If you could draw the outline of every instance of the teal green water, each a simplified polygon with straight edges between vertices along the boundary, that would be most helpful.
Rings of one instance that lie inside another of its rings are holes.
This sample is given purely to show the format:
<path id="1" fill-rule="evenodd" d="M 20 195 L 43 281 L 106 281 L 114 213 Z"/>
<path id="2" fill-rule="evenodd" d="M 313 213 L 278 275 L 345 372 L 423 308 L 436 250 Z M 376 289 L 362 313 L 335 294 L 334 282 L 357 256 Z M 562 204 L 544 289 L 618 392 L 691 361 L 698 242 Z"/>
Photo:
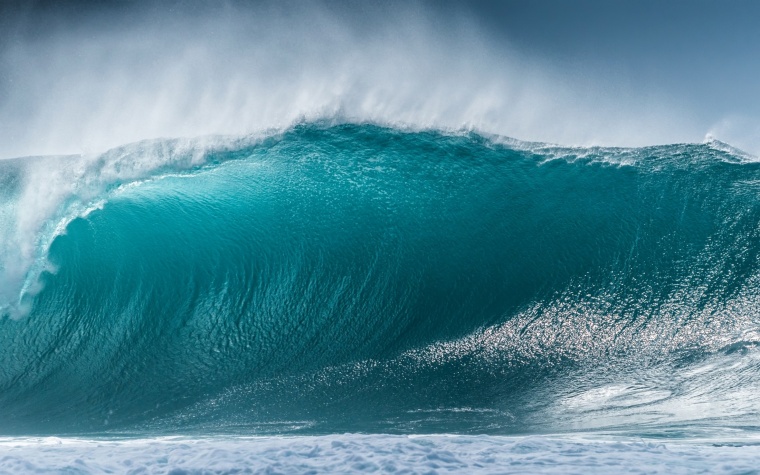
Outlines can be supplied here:
<path id="1" fill-rule="evenodd" d="M 176 170 L 169 164 L 129 187 L 118 181 L 108 188 L 102 206 L 71 221 L 44 251 L 51 267 L 40 275 L 41 291 L 27 297 L 28 316 L 0 319 L 0 432 L 9 434 L 122 432 L 129 433 L 206 432 L 249 433 L 409 432 L 514 433 L 598 429 L 688 431 L 704 427 L 751 426 L 757 423 L 758 365 L 755 353 L 760 267 L 760 165 L 711 144 L 673 145 L 637 149 L 563 148 L 505 142 L 474 135 L 403 131 L 368 125 L 305 124 L 255 143 L 208 150 L 197 165 Z M 17 162 L 0 163 L 0 200 L 13 201 L 29 186 Z"/>

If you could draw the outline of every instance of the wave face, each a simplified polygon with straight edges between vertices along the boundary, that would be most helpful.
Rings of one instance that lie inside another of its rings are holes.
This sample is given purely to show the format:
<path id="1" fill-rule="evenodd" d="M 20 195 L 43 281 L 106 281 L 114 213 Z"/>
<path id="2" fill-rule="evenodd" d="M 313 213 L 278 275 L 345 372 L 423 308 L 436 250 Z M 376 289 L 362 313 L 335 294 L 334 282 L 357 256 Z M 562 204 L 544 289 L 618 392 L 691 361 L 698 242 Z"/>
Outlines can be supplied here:
<path id="1" fill-rule="evenodd" d="M 0 265 L 5 317 L 0 322 L 0 427 L 2 433 L 201 432 L 250 433 L 408 432 L 513 433 L 577 430 L 691 431 L 755 425 L 760 408 L 759 299 L 760 259 L 760 165 L 715 144 L 675 145 L 635 149 L 567 148 L 435 131 L 410 132 L 370 125 L 329 125 L 310 123 L 255 141 L 228 140 L 206 148 L 178 147 L 171 141 L 129 146 L 83 162 L 80 156 L 0 162 L 5 242 Z M 54 194 L 51 181 L 34 181 L 51 169 L 77 171 L 76 187 Z M 57 201 L 39 207 L 37 217 L 17 213 L 23 197 L 52 195 Z"/>

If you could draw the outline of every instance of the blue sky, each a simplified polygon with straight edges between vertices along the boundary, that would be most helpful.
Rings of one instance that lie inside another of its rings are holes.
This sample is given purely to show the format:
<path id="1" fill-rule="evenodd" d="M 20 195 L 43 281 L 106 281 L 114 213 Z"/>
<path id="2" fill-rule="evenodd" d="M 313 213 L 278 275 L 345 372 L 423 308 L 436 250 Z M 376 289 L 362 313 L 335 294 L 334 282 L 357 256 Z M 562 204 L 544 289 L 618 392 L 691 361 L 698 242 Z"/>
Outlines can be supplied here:
<path id="1" fill-rule="evenodd" d="M 519 48 L 552 61 L 568 64 L 586 63 L 597 73 L 622 75 L 638 89 L 659 88 L 694 105 L 709 121 L 720 114 L 745 113 L 756 117 L 760 111 L 760 96 L 757 85 L 760 74 L 760 28 L 756 25 L 760 15 L 760 2 L 732 0 L 727 1 L 705 0 L 678 1 L 628 0 L 552 0 L 480 2 L 472 5 L 483 25 L 495 35 L 507 38 Z"/>

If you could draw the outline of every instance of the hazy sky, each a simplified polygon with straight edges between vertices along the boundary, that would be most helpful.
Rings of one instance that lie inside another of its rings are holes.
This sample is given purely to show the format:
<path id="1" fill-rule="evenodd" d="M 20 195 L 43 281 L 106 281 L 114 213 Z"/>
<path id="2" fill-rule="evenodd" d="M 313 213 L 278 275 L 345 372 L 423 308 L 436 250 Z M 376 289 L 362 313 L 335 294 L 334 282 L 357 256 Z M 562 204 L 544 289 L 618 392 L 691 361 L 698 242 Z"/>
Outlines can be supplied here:
<path id="1" fill-rule="evenodd" d="M 760 1 L 545 0 L 458 2 L 454 1 L 408 2 L 206 2 L 194 0 L 169 2 L 19 2 L 0 11 L 0 157 L 34 154 L 94 152 L 126 142 L 155 137 L 250 133 L 271 127 L 285 127 L 295 120 L 334 117 L 425 127 L 468 127 L 518 138 L 571 144 L 636 145 L 703 140 L 708 133 L 756 154 L 760 153 L 760 94 L 757 87 L 760 70 Z"/>
<path id="2" fill-rule="evenodd" d="M 585 64 L 597 73 L 623 78 L 634 88 L 642 90 L 659 89 L 695 107 L 707 121 L 726 114 L 746 114 L 757 118 L 760 114 L 760 27 L 760 2 L 743 0 L 718 1 L 714 0 L 665 1 L 661 0 L 561 0 L 480 2 L 473 8 L 489 30 L 510 40 L 523 51 L 568 65 Z"/>

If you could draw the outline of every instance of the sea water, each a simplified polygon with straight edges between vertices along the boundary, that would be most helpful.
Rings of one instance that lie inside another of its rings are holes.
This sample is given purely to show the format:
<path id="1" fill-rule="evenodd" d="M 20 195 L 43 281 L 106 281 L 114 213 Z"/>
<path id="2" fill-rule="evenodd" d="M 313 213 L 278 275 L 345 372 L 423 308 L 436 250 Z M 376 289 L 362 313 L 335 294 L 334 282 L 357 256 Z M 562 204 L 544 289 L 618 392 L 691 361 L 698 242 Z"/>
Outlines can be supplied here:
<path id="1" fill-rule="evenodd" d="M 433 472 L 533 473 L 696 472 L 750 473 L 760 462 L 753 435 L 760 421 L 760 293 L 760 164 L 750 156 L 718 142 L 635 148 L 582 148 L 523 142 L 465 131 L 405 130 L 372 124 L 308 122 L 259 136 L 144 141 L 96 154 L 0 160 L 0 434 L 0 469 L 7 471 L 178 473 Z"/>

